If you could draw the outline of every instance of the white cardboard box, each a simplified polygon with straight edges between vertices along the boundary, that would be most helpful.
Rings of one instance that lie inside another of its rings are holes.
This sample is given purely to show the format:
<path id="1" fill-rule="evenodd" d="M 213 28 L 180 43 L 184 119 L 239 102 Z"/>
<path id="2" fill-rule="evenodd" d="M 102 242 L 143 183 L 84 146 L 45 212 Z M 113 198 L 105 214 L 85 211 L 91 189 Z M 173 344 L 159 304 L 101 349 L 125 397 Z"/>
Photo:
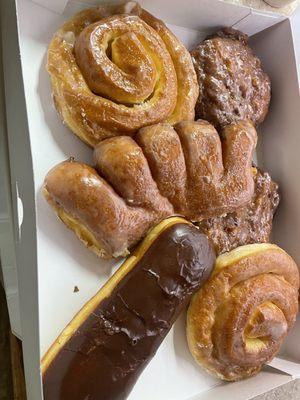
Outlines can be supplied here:
<path id="1" fill-rule="evenodd" d="M 44 175 L 56 164 L 72 155 L 82 161 L 91 162 L 91 150 L 64 127 L 53 106 L 49 78 L 45 68 L 47 46 L 58 27 L 70 16 L 81 8 L 100 1 L 36 0 L 18 0 L 14 2 L 7 0 L 2 2 L 2 35 L 4 58 L 7 130 L 16 258 L 17 263 L 21 326 L 17 334 L 22 337 L 23 345 L 28 400 L 42 400 L 39 366 L 40 357 L 81 307 L 101 286 L 111 274 L 115 267 L 112 262 L 101 261 L 81 245 L 73 233 L 57 220 L 41 194 Z M 300 56 L 299 41 L 300 18 L 292 20 L 273 14 L 257 13 L 248 8 L 234 5 L 215 0 L 191 0 L 184 2 L 177 0 L 145 0 L 140 2 L 148 10 L 165 21 L 180 39 L 189 47 L 220 26 L 232 26 L 252 36 L 251 41 L 272 81 L 272 103 L 267 119 L 260 129 L 258 157 L 260 165 L 267 169 L 280 184 L 282 199 L 274 228 L 274 241 L 283 247 L 300 263 L 299 239 L 300 235 L 300 165 L 299 148 L 300 102 L 295 49 Z M 300 325 L 295 327 L 278 357 L 256 377 L 242 382 L 226 384 L 205 374 L 194 362 L 188 351 L 185 338 L 184 321 L 183 315 L 168 335 L 152 361 L 142 375 L 130 396 L 130 400 L 157 400 L 218 399 L 247 399 L 300 376 L 300 348 L 297 338 L 300 333 Z M 74 286 L 78 286 L 79 292 L 73 293 Z"/>

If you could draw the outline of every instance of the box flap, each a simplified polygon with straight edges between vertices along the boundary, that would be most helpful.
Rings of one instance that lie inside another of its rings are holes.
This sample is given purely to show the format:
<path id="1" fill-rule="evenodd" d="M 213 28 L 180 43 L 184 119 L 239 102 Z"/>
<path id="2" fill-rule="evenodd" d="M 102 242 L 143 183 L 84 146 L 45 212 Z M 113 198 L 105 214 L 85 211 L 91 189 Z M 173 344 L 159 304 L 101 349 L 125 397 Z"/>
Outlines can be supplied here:
<path id="1" fill-rule="evenodd" d="M 300 84 L 300 6 L 296 11 L 290 19 L 291 23 L 291 27 L 294 43 L 294 48 L 297 61 L 297 65 L 298 79 Z"/>
<path id="2" fill-rule="evenodd" d="M 64 10 L 68 2 L 68 0 L 32 0 L 33 2 L 38 4 L 50 10 L 58 13 L 62 13 Z"/>
<path id="3" fill-rule="evenodd" d="M 287 18 L 282 15 L 266 12 L 261 12 L 250 10 L 246 17 L 243 18 L 233 25 L 233 28 L 237 29 L 249 35 L 250 36 L 255 34 L 261 31 L 267 27 L 269 27 Z"/>
<path id="4" fill-rule="evenodd" d="M 293 377 L 294 378 L 300 378 L 300 364 L 287 360 L 277 357 L 275 357 L 268 365 L 275 369 L 285 373 Z"/>
<path id="5" fill-rule="evenodd" d="M 255 397 L 275 388 L 292 380 L 291 376 L 272 371 L 272 369 L 267 366 L 257 375 L 251 378 L 245 380 L 234 382 L 224 382 L 220 385 L 215 387 L 210 390 L 203 392 L 198 395 L 189 398 L 186 400 L 214 400 L 218 399 L 227 400 L 237 399 L 242 400 L 249 400 Z"/>

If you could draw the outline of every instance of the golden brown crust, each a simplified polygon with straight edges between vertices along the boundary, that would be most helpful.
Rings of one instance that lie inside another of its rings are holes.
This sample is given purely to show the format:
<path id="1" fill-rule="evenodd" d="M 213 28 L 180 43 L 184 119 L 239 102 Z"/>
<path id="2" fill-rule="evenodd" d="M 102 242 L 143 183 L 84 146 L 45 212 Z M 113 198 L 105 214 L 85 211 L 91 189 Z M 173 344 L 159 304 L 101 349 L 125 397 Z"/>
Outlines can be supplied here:
<path id="1" fill-rule="evenodd" d="M 176 37 L 169 31 L 165 24 L 146 12 L 136 2 L 129 2 L 121 5 L 105 5 L 85 10 L 77 14 L 60 28 L 54 36 L 49 46 L 47 68 L 50 74 L 55 104 L 63 119 L 73 132 L 89 145 L 94 146 L 105 138 L 120 135 L 133 135 L 140 127 L 163 121 L 167 121 L 173 124 L 183 119 L 193 119 L 195 103 L 198 95 L 198 86 L 196 76 L 189 53 Z"/>
<path id="2" fill-rule="evenodd" d="M 251 198 L 254 188 L 251 166 L 253 153 L 256 146 L 257 138 L 256 130 L 250 122 L 242 121 L 225 127 L 222 132 L 223 141 L 221 141 L 217 132 L 208 122 L 201 120 L 194 123 L 190 122 L 181 122 L 175 127 L 180 139 L 184 154 L 187 171 L 187 198 L 188 208 L 184 214 L 193 221 L 198 221 L 205 217 L 226 213 L 247 203 Z"/>
<path id="3" fill-rule="evenodd" d="M 157 212 L 162 207 L 168 211 L 173 212 L 172 206 L 166 198 L 161 195 L 154 180 L 153 180 L 147 160 L 144 155 L 142 150 L 132 138 L 125 136 L 119 136 L 119 137 L 107 139 L 103 141 L 95 148 L 94 153 L 95 168 L 98 172 L 114 189 L 125 201 L 128 206 L 137 208 L 139 207 L 149 211 Z"/>
<path id="4" fill-rule="evenodd" d="M 154 179 L 162 195 L 168 198 L 173 205 L 175 212 L 193 221 L 197 221 L 210 216 L 220 215 L 241 206 L 249 201 L 253 193 L 253 177 L 251 171 L 251 162 L 257 136 L 252 124 L 243 120 L 237 124 L 230 125 L 223 130 L 222 141 L 213 126 L 202 120 L 193 122 L 189 121 L 180 122 L 173 128 L 165 124 L 160 124 L 141 129 L 136 136 L 136 140 L 141 147 L 147 159 Z"/>
<path id="5" fill-rule="evenodd" d="M 174 207 L 178 213 L 184 215 L 187 208 L 186 191 L 186 168 L 183 150 L 181 144 L 180 139 L 176 131 L 170 124 L 159 124 L 143 128 L 139 131 L 135 137 L 136 141 L 142 150 L 148 162 L 152 176 L 157 185 L 160 192 L 164 197 L 168 198 L 170 202 Z"/>
<path id="6" fill-rule="evenodd" d="M 277 246 L 270 244 L 254 244 L 240 247 L 230 252 L 218 257 L 212 277 L 194 296 L 189 307 L 187 319 L 187 336 L 190 350 L 196 361 L 211 373 L 225 380 L 233 381 L 249 377 L 258 373 L 262 366 L 273 358 L 278 351 L 287 333 L 295 322 L 298 306 L 299 273 L 297 266 L 290 256 Z"/>
<path id="7" fill-rule="evenodd" d="M 172 215 L 172 208 L 163 197 L 160 204 L 157 200 L 155 210 L 147 209 L 140 207 L 130 207 L 113 189 L 105 180 L 100 177 L 94 169 L 85 164 L 72 161 L 65 161 L 53 168 L 46 176 L 44 185 L 47 195 L 47 199 L 56 211 L 63 210 L 68 219 L 72 219 L 74 225 L 68 224 L 64 216 L 58 213 L 61 218 L 69 227 L 75 231 L 82 241 L 88 243 L 88 247 L 97 254 L 117 257 L 128 253 L 128 248 L 139 241 L 151 227 L 166 217 Z M 96 239 L 96 243 L 86 239 L 86 235 L 82 228 Z"/>
<path id="8" fill-rule="evenodd" d="M 65 209 L 56 202 L 49 193 L 45 185 L 43 189 L 43 194 L 47 201 L 51 205 L 59 219 L 70 229 L 74 231 L 79 240 L 90 250 L 100 257 L 106 259 L 111 258 L 111 254 L 110 254 L 103 248 L 105 247 L 100 240 L 97 240 L 94 234 L 80 220 L 72 215 L 70 212 L 65 211 Z M 125 256 L 129 253 L 125 250 L 123 254 L 119 255 Z"/>
<path id="9" fill-rule="evenodd" d="M 195 110 L 194 110 L 199 91 L 197 80 L 190 54 L 186 51 L 185 47 L 165 25 L 162 21 L 156 18 L 140 7 L 138 15 L 160 35 L 171 57 L 176 72 L 177 80 L 177 100 L 175 108 L 170 116 L 166 120 L 166 122 L 172 125 L 183 120 L 194 120 L 195 114 Z"/>
<path id="10" fill-rule="evenodd" d="M 95 252 L 114 256 L 125 255 L 131 247 L 144 237 L 149 229 L 164 218 L 174 215 L 182 215 L 192 221 L 218 215 L 234 210 L 250 200 L 253 193 L 253 177 L 251 171 L 252 154 L 256 144 L 256 131 L 250 123 L 243 122 L 227 127 L 223 133 L 223 146 L 218 134 L 212 126 L 204 121 L 191 122 L 187 121 L 177 124 L 174 129 L 170 124 L 163 123 L 141 129 L 136 136 L 136 141 L 126 136 L 120 136 L 104 140 L 97 145 L 94 152 L 95 170 L 85 164 L 69 161 L 60 164 L 47 174 L 45 182 L 48 200 L 63 221 Z"/>

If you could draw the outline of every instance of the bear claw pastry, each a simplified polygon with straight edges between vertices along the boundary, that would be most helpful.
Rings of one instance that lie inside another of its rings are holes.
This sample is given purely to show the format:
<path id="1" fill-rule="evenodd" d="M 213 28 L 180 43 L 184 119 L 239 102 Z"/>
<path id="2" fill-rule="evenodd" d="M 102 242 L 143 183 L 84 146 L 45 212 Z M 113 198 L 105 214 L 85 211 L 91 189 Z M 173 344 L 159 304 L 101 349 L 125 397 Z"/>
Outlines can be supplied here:
<path id="1" fill-rule="evenodd" d="M 190 350 L 195 360 L 209 372 L 224 380 L 233 381 L 249 377 L 258 373 L 263 365 L 271 360 L 275 356 L 288 332 L 295 323 L 298 307 L 299 274 L 297 266 L 293 260 L 287 253 L 277 246 L 272 244 L 253 244 L 239 247 L 218 257 L 211 277 L 201 289 L 193 296 L 188 310 L 187 321 L 187 337 Z"/>
<path id="2" fill-rule="evenodd" d="M 44 190 L 45 196 L 63 222 L 72 229 L 85 244 L 99 255 L 107 257 L 125 255 L 131 247 L 144 237 L 149 229 L 164 218 L 174 215 L 181 215 L 192 221 L 196 221 L 229 212 L 249 202 L 253 194 L 252 157 L 257 138 L 256 132 L 252 124 L 245 121 L 226 126 L 222 132 L 222 142 L 214 127 L 205 121 L 182 121 L 173 128 L 170 124 L 159 124 L 141 129 L 136 136 L 136 141 L 129 137 L 121 136 L 104 140 L 97 145 L 94 152 L 95 169 L 85 164 L 71 160 L 63 162 L 52 169 L 45 178 Z"/>

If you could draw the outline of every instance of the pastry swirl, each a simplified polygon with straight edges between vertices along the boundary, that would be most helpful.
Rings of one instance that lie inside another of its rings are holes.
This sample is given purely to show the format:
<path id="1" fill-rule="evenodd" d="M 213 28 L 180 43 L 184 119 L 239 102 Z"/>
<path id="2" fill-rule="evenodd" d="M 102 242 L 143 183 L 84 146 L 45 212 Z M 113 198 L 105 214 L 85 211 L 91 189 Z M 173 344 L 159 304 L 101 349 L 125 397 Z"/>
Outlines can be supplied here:
<path id="1" fill-rule="evenodd" d="M 258 373 L 262 366 L 275 356 L 288 332 L 295 322 L 298 306 L 299 273 L 297 266 L 290 256 L 276 245 L 270 244 L 253 244 L 239 247 L 218 257 L 212 277 L 202 289 L 194 295 L 188 310 L 187 323 L 187 336 L 190 350 L 196 361 L 211 373 L 225 380 L 233 381 L 252 376 Z"/>
<path id="2" fill-rule="evenodd" d="M 222 132 L 222 142 L 215 128 L 205 121 L 184 121 L 173 127 L 164 123 L 142 128 L 135 137 L 136 141 L 126 136 L 120 136 L 104 140 L 96 146 L 94 153 L 95 169 L 85 164 L 73 161 L 66 161 L 53 168 L 45 178 L 44 192 L 47 199 L 63 222 L 74 231 L 81 240 L 92 250 L 100 256 L 118 256 L 127 254 L 128 250 L 145 236 L 148 230 L 164 218 L 174 215 L 181 215 L 193 221 L 230 212 L 250 201 L 254 187 L 251 163 L 252 155 L 256 145 L 256 132 L 251 123 L 243 122 L 227 126 Z"/>
<path id="3" fill-rule="evenodd" d="M 105 138 L 120 135 L 132 135 L 141 127 L 163 121 L 173 124 L 183 119 L 193 119 L 195 105 L 198 94 L 198 86 L 196 76 L 189 53 L 176 37 L 169 31 L 165 24 L 146 12 L 135 1 L 120 5 L 104 5 L 82 11 L 66 22 L 54 36 L 49 46 L 47 68 L 50 73 L 55 104 L 63 119 L 73 132 L 89 145 L 94 146 Z"/>

